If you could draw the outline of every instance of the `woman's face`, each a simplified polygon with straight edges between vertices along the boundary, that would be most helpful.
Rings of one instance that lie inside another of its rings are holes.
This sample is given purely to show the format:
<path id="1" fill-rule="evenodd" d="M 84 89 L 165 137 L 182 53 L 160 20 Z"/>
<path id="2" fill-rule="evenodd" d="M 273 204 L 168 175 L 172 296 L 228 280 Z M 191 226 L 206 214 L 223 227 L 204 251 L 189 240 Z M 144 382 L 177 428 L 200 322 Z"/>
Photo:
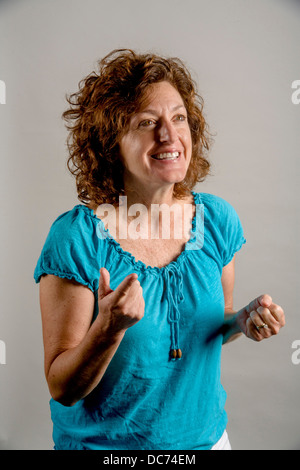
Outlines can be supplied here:
<path id="1" fill-rule="evenodd" d="M 147 189 L 152 185 L 153 189 L 168 185 L 172 185 L 184 179 L 191 159 L 192 147 L 191 134 L 187 117 L 187 112 L 180 94 L 169 82 L 164 81 L 152 85 L 143 98 L 141 107 L 135 115 L 131 118 L 128 132 L 120 139 L 120 153 L 124 168 L 124 185 L 132 188 L 147 184 Z"/>

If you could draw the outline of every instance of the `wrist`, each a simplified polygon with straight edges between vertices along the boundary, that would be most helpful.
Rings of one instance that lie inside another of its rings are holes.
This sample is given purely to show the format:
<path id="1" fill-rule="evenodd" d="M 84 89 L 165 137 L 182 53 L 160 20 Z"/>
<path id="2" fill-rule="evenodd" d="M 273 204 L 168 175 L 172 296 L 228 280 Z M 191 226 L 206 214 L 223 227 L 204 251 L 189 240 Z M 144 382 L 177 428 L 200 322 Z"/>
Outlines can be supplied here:
<path id="1" fill-rule="evenodd" d="M 125 334 L 126 330 L 120 330 L 119 328 L 115 328 L 111 323 L 104 322 L 102 318 L 98 315 L 96 319 L 91 328 L 91 332 L 97 344 L 100 345 L 112 346 L 117 345 L 121 342 Z"/>
<path id="2" fill-rule="evenodd" d="M 223 344 L 224 344 L 233 340 L 240 336 L 242 332 L 241 328 L 240 319 L 240 312 L 226 311 L 225 312 L 225 318 L 223 328 Z"/>

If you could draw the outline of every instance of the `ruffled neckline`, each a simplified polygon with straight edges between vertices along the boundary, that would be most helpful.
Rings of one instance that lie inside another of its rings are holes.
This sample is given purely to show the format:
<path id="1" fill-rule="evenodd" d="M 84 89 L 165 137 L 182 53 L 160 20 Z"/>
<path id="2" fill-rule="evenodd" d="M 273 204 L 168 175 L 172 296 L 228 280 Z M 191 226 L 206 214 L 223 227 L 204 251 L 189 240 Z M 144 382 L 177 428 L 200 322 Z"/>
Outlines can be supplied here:
<path id="1" fill-rule="evenodd" d="M 166 265 L 162 267 L 159 267 L 147 265 L 142 261 L 135 258 L 133 254 L 123 249 L 119 243 L 114 237 L 110 234 L 109 229 L 105 229 L 102 219 L 95 214 L 93 209 L 81 204 L 79 207 L 86 211 L 89 216 L 98 223 L 101 223 L 101 231 L 107 234 L 106 239 L 119 255 L 126 259 L 130 263 L 132 264 L 133 268 L 142 272 L 146 272 L 159 275 L 167 270 L 174 268 L 178 268 L 182 263 L 186 257 L 188 252 L 193 251 L 186 248 L 191 242 L 192 232 L 195 232 L 196 226 L 196 221 L 197 213 L 196 209 L 192 221 L 192 225 L 190 239 L 185 243 L 184 248 L 177 258 Z M 196 193 L 195 191 L 190 191 L 193 196 L 195 206 L 198 204 L 202 204 L 200 193 Z"/>

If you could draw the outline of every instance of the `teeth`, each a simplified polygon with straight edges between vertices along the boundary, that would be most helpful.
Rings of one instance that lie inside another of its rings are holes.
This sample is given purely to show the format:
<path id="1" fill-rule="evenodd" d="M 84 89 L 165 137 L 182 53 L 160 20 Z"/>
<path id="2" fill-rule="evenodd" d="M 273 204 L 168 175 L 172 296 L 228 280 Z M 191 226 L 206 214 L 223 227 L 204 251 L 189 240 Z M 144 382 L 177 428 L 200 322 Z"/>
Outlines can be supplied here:
<path id="1" fill-rule="evenodd" d="M 174 152 L 172 153 L 162 153 L 154 155 L 152 157 L 159 160 L 163 160 L 170 159 L 170 160 L 175 159 L 179 157 L 179 152 Z"/>

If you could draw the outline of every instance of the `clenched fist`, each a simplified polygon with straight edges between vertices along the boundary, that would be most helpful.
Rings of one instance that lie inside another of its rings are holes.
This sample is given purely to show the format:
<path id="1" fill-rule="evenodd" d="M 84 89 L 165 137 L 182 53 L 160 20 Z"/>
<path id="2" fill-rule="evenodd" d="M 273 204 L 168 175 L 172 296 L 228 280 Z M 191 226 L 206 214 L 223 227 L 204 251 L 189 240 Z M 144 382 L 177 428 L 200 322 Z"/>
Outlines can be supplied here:
<path id="1" fill-rule="evenodd" d="M 101 328 L 110 335 L 124 334 L 127 329 L 135 324 L 143 318 L 144 314 L 145 304 L 141 286 L 137 278 L 137 273 L 129 274 L 118 286 L 114 291 L 110 287 L 110 275 L 106 268 L 101 268 L 98 293 L 99 319 L 101 323 Z"/>
<path id="2" fill-rule="evenodd" d="M 258 297 L 248 304 L 238 316 L 236 319 L 240 329 L 246 336 L 255 341 L 260 341 L 277 334 L 281 328 L 285 325 L 285 317 L 283 309 L 278 305 L 273 302 L 271 297 L 265 294 Z"/>

